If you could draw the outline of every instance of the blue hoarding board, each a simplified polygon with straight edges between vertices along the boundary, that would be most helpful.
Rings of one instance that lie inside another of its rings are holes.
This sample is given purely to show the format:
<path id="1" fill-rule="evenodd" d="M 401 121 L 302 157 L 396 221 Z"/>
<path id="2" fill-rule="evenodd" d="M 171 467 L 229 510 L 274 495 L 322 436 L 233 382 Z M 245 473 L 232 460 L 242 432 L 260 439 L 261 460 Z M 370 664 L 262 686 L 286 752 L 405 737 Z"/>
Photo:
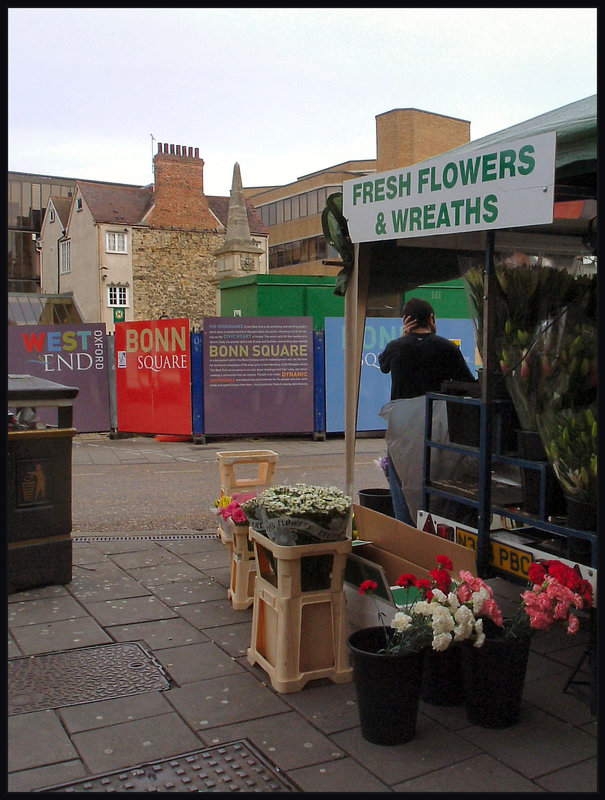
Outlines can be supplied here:
<path id="1" fill-rule="evenodd" d="M 357 431 L 385 430 L 387 424 L 378 414 L 381 407 L 390 400 L 391 375 L 382 373 L 378 365 L 378 356 L 384 349 L 389 341 L 400 336 L 402 332 L 402 324 L 400 318 L 376 318 L 368 317 L 365 325 L 358 407 Z M 344 318 L 325 318 L 326 405 L 326 433 L 344 432 L 344 347 Z M 438 319 L 437 324 L 437 333 L 459 344 L 471 372 L 475 373 L 475 338 L 473 321 L 469 319 Z"/>

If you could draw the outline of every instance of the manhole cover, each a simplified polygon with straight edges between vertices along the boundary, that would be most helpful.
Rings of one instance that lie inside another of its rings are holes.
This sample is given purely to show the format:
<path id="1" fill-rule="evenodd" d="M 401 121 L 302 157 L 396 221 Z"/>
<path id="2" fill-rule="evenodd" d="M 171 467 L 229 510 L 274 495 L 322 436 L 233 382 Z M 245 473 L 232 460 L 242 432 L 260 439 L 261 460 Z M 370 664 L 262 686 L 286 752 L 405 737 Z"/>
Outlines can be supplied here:
<path id="1" fill-rule="evenodd" d="M 282 776 L 246 739 L 216 746 L 163 760 L 51 787 L 35 790 L 42 793 L 65 792 L 147 792 L 151 791 L 168 792 L 232 792 L 236 791 L 257 792 L 296 792 L 300 791 L 286 776 Z"/>
<path id="2" fill-rule="evenodd" d="M 119 643 L 13 659 L 8 662 L 9 715 L 20 714 L 107 699 L 169 688 L 169 682 L 161 665 L 137 643 Z"/>

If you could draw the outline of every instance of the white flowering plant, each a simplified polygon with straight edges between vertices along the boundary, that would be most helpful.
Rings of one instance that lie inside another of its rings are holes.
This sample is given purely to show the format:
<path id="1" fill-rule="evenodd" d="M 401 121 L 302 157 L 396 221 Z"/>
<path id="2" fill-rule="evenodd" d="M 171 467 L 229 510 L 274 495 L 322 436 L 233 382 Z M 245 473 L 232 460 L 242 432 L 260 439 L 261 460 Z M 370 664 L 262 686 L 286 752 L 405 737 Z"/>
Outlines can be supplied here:
<path id="1" fill-rule="evenodd" d="M 294 545 L 344 540 L 352 508 L 351 498 L 336 487 L 317 486 L 299 483 L 294 485 L 281 485 L 269 487 L 260 494 L 244 503 L 242 508 L 251 525 L 254 529 L 263 533 L 278 545 Z"/>
<path id="2" fill-rule="evenodd" d="M 468 641 L 480 648 L 486 639 L 483 629 L 483 620 L 487 618 L 500 628 L 503 624 L 502 615 L 494 599 L 493 591 L 490 586 L 467 571 L 460 571 L 460 582 L 452 580 L 450 573 L 453 564 L 447 556 L 437 556 L 437 567 L 430 572 L 431 579 L 418 579 L 412 574 L 401 575 L 395 583 L 406 590 L 407 596 L 404 610 L 396 612 L 389 628 L 384 623 L 384 613 L 378 610 L 378 615 L 385 632 L 385 646 L 381 653 L 396 654 L 421 651 L 430 647 L 436 651 L 444 651 L 454 642 Z M 359 594 L 372 595 L 377 586 L 374 581 L 366 580 L 359 586 Z"/>

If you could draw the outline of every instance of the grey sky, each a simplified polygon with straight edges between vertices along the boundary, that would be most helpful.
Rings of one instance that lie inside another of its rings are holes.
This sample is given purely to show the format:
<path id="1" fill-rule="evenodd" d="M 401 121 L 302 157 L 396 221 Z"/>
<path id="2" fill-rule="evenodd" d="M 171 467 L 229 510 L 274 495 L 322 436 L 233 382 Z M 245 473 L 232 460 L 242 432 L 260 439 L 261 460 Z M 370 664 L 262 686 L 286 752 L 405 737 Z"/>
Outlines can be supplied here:
<path id="1" fill-rule="evenodd" d="M 375 158 L 375 116 L 391 109 L 412 107 L 471 121 L 472 140 L 596 93 L 596 8 L 377 9 L 149 9 L 9 8 L 8 17 L 8 170 L 143 185 L 152 181 L 152 155 L 160 141 L 198 148 L 205 162 L 204 187 L 207 194 L 229 194 L 234 163 L 239 161 L 244 186 L 288 183 L 301 175 L 351 159 Z"/>

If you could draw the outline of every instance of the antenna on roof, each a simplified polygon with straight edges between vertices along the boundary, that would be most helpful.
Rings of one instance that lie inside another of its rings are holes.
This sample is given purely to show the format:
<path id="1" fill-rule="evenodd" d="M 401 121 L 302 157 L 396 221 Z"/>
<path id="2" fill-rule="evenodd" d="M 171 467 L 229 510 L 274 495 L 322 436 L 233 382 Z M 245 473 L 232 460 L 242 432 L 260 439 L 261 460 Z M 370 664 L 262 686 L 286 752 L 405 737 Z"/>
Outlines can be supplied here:
<path id="1" fill-rule="evenodd" d="M 150 133 L 151 140 L 152 160 L 152 180 L 155 181 L 154 172 L 154 144 L 155 138 L 152 133 L 151 135 Z"/>

